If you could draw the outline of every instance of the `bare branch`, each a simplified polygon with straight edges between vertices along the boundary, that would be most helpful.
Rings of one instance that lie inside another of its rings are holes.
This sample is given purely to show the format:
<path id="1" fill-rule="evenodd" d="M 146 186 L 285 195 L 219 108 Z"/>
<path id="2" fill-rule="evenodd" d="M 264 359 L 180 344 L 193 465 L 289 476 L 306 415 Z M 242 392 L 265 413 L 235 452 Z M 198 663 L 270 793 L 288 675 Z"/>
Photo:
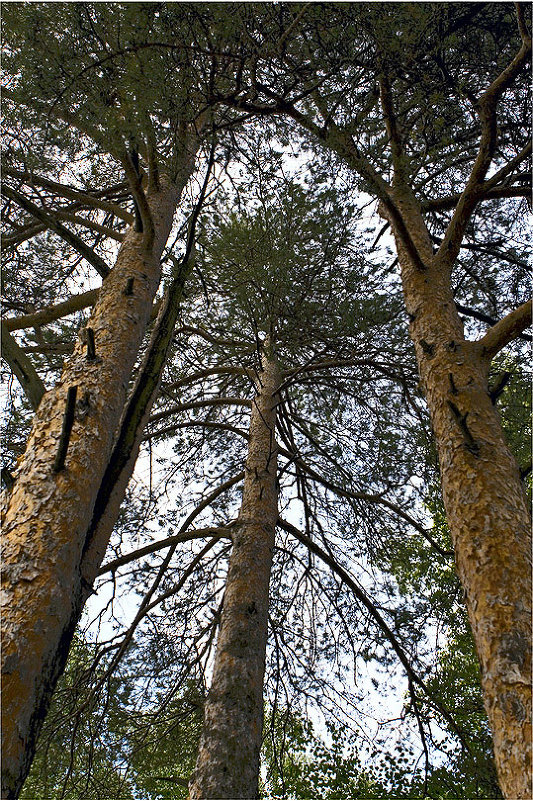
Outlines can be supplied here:
<path id="1" fill-rule="evenodd" d="M 355 492 L 345 489 L 334 484 L 314 470 L 300 457 L 280 449 L 280 454 L 284 455 L 292 460 L 299 466 L 313 479 L 337 495 L 341 497 L 382 505 L 389 509 L 408 523 L 420 533 L 440 555 L 446 558 L 450 557 L 454 555 L 453 551 L 447 551 L 441 548 L 431 536 L 427 530 L 399 506 L 377 494 L 373 494 L 362 492 Z"/>
<path id="2" fill-rule="evenodd" d="M 496 199 L 522 197 L 529 198 L 531 194 L 531 187 L 527 185 L 514 185 L 486 188 L 488 182 L 484 184 L 479 197 L 479 202 Z M 421 207 L 423 212 L 440 211 L 444 211 L 454 209 L 462 197 L 460 193 L 455 194 L 422 202 Z"/>
<path id="3" fill-rule="evenodd" d="M 176 594 L 185 584 L 203 558 L 215 545 L 219 538 L 214 537 L 204 547 L 193 559 L 178 581 L 173 585 L 171 589 L 163 593 L 152 602 L 151 599 L 162 577 L 161 567 L 157 578 L 143 600 L 135 617 L 124 636 L 116 653 L 105 671 L 93 688 L 91 696 L 106 682 L 108 677 L 112 674 L 125 652 L 132 638 L 139 623 L 154 607 L 170 596 Z M 164 561 L 165 571 L 168 564 L 169 554 Z M 78 713 L 89 703 L 90 697 L 82 707 L 78 709 Z M 174 554 L 175 546 L 172 545 L 170 554 Z"/>
<path id="4" fill-rule="evenodd" d="M 316 543 L 288 522 L 278 517 L 278 524 L 285 530 L 303 544 L 333 570 L 372 616 L 389 641 L 405 670 L 410 681 L 414 682 L 423 689 L 429 699 L 431 699 L 431 692 L 423 680 L 414 670 L 409 659 L 397 638 L 390 628 L 377 608 L 372 602 L 368 596 L 356 583 L 344 568 L 335 561 L 331 555 L 326 552 Z M 452 727 L 455 733 L 464 741 L 452 717 L 448 711 L 438 704 L 433 702 L 435 706 Z"/>
<path id="5" fill-rule="evenodd" d="M 449 224 L 445 235 L 436 257 L 441 263 L 449 268 L 457 257 L 466 228 L 479 200 L 483 195 L 483 182 L 491 163 L 497 144 L 497 108 L 498 102 L 503 93 L 512 83 L 522 69 L 528 62 L 531 51 L 531 37 L 523 38 L 522 47 L 510 63 L 495 79 L 480 98 L 478 105 L 479 117 L 481 125 L 481 135 L 478 153 L 469 178 Z"/>
<path id="6" fill-rule="evenodd" d="M 98 571 L 97 576 L 103 575 L 108 572 L 114 572 L 117 568 L 155 552 L 180 543 L 208 537 L 219 539 L 225 537 L 231 537 L 229 529 L 220 527 L 212 527 L 190 531 L 183 534 L 179 534 L 168 537 L 163 540 L 159 540 L 115 559 L 103 565 Z"/>
<path id="7" fill-rule="evenodd" d="M 83 205 L 111 213 L 131 225 L 134 219 L 133 215 L 116 203 L 97 196 L 103 194 L 112 194 L 125 188 L 126 184 L 120 184 L 98 192 L 83 191 L 51 180 L 43 176 L 37 175 L 32 172 L 22 172 L 6 166 L 4 173 L 20 180 L 29 186 L 39 186 L 61 197 L 78 201 Z"/>
<path id="8" fill-rule="evenodd" d="M 114 230 L 106 226 L 100 224 L 92 220 L 70 212 L 61 210 L 56 212 L 55 215 L 57 217 L 85 227 L 96 232 L 120 242 L 124 241 L 124 234 Z"/>
<path id="9" fill-rule="evenodd" d="M 174 433 L 178 430 L 186 428 L 198 427 L 229 432 L 246 439 L 249 437 L 249 432 L 228 424 L 204 420 L 196 420 L 177 423 L 175 423 L 153 432 L 143 435 L 143 441 L 149 441 L 157 437 L 171 433 Z"/>
<path id="10" fill-rule="evenodd" d="M 480 348 L 484 357 L 491 359 L 503 348 L 510 342 L 516 338 L 522 331 L 530 326 L 532 322 L 532 300 L 529 300 L 508 314 L 487 331 L 485 335 L 476 343 Z"/>
<path id="11" fill-rule="evenodd" d="M 254 375 L 253 371 L 247 368 L 234 366 L 227 366 L 223 367 L 218 367 L 206 368 L 176 381 L 171 384 L 163 386 L 165 389 L 170 391 L 185 386 L 196 383 L 198 380 L 215 375 L 248 375 L 252 377 Z"/>
<path id="12" fill-rule="evenodd" d="M 496 325 L 497 321 L 489 315 L 462 305 L 456 302 L 455 305 L 459 312 L 464 315 L 492 325 Z M 532 337 L 529 335 L 517 332 L 516 337 L 528 342 L 532 342 Z"/>
<path id="13" fill-rule="evenodd" d="M 22 329 L 42 325 L 49 323 L 95 304 L 98 296 L 99 289 L 94 289 L 83 293 L 73 296 L 67 300 L 36 312 L 18 317 L 6 318 L 3 321 L 7 331 Z"/>
<path id="14" fill-rule="evenodd" d="M 533 143 L 529 140 L 527 143 L 517 155 L 511 159 L 499 170 L 486 181 L 483 186 L 485 191 L 497 187 L 500 182 L 508 178 L 512 171 L 531 155 Z M 531 175 L 529 171 L 525 174 L 531 182 Z"/>
<path id="15" fill-rule="evenodd" d="M 279 391 L 285 389 L 294 378 L 304 373 L 346 367 L 365 366 L 369 366 L 374 368 L 388 376 L 391 377 L 391 371 L 376 361 L 371 359 L 353 359 L 348 358 L 344 359 L 335 359 L 325 360 L 321 362 L 314 362 L 303 365 L 298 368 L 293 368 L 282 373 L 288 378 L 281 386 Z"/>
<path id="16" fill-rule="evenodd" d="M 209 398 L 177 405 L 167 410 L 164 410 L 151 416 L 149 422 L 152 423 L 170 416 L 177 413 L 192 409 L 226 405 L 243 406 L 250 408 L 252 407 L 252 400 L 235 397 L 217 397 L 215 398 Z"/>
<path id="17" fill-rule="evenodd" d="M 2 238 L 2 246 L 4 251 L 9 248 L 15 249 L 17 245 L 30 239 L 43 231 L 47 230 L 47 226 L 41 223 L 26 225 L 22 230 L 17 230 L 15 233 L 7 235 Z M 6 219 L 6 223 L 13 225 L 10 220 Z"/>
<path id="18" fill-rule="evenodd" d="M 35 368 L 22 348 L 18 344 L 9 332 L 3 320 L 1 325 L 2 339 L 2 356 L 5 360 L 17 378 L 34 411 L 37 409 L 42 398 L 46 391 L 45 385 L 39 376 Z"/>
<path id="19" fill-rule="evenodd" d="M 53 214 L 37 206 L 23 195 L 10 187 L 4 186 L 3 190 L 5 195 L 15 201 L 19 206 L 42 222 L 49 228 L 66 241 L 90 264 L 95 268 L 102 278 L 106 278 L 110 271 L 108 266 L 103 259 L 96 254 L 81 238 L 72 232 L 56 220 Z"/>
<path id="20" fill-rule="evenodd" d="M 209 333 L 207 330 L 199 326 L 194 327 L 186 325 L 176 329 L 176 335 L 182 334 L 191 334 L 199 336 L 207 341 L 211 342 L 213 344 L 229 347 L 234 347 L 237 345 L 249 346 L 249 352 L 251 353 L 256 352 L 257 346 L 255 343 L 252 347 L 248 342 L 218 338 Z"/>

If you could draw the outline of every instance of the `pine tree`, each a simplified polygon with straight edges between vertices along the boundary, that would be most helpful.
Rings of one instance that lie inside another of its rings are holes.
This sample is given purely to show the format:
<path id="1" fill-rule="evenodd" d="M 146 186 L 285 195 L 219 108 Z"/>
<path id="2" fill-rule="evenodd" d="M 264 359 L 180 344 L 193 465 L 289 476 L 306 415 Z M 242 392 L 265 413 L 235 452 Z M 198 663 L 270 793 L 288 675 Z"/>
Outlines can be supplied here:
<path id="1" fill-rule="evenodd" d="M 35 740 L 83 604 L 98 571 L 134 463 L 171 343 L 177 303 L 191 264 L 179 262 L 149 344 L 146 339 L 162 272 L 171 260 L 166 244 L 184 187 L 193 172 L 201 144 L 216 130 L 229 157 L 243 146 L 240 131 L 253 115 L 271 121 L 283 142 L 298 136 L 330 170 L 350 170 L 357 190 L 371 193 L 395 239 L 408 321 L 437 444 L 446 512 L 482 671 L 484 698 L 494 736 L 500 782 L 507 796 L 528 797 L 530 629 L 529 522 L 519 470 L 504 438 L 495 403 L 502 388 L 488 383 L 491 363 L 509 342 L 522 338 L 532 315 L 522 287 L 523 261 L 513 202 L 528 195 L 527 94 L 522 79 L 532 43 L 522 6 L 476 4 L 331 6 L 284 4 L 221 7 L 139 4 L 38 6 L 13 4 L 6 9 L 7 127 L 5 209 L 8 226 L 6 272 L 9 308 L 23 317 L 3 321 L 4 356 L 27 394 L 27 405 L 16 412 L 27 422 L 31 406 L 36 412 L 25 455 L 16 470 L 2 472 L 10 495 L 5 526 L 5 556 L 9 613 L 4 616 L 4 717 L 14 729 L 5 732 L 4 768 L 7 798 L 16 795 L 30 763 Z M 344 571 L 308 534 L 315 511 L 301 476 L 317 477 L 316 465 L 292 454 L 306 520 L 305 547 Z M 95 304 L 81 337 L 69 325 L 55 324 L 55 337 L 40 326 Z M 377 494 L 353 492 L 341 469 L 329 483 L 354 503 Z M 293 427 L 310 442 L 321 445 L 315 430 L 296 418 Z M 81 293 L 64 299 L 72 275 Z M 34 340 L 11 333 L 33 325 Z M 72 353 L 61 372 L 57 356 Z M 352 309 L 352 319 L 361 318 L 360 301 Z M 44 280 L 21 282 L 29 274 Z"/>
<path id="2" fill-rule="evenodd" d="M 457 302 L 455 280 L 462 248 L 476 247 L 477 215 L 496 201 L 530 196 L 529 173 L 525 171 L 532 149 L 526 124 L 529 95 L 523 78 L 531 53 L 531 36 L 523 6 L 429 5 L 331 7 L 324 18 L 320 7 L 285 7 L 249 28 L 256 45 L 277 26 L 279 61 L 258 50 L 260 65 L 236 95 L 230 91 L 221 100 L 248 113 L 288 118 L 314 145 L 324 147 L 359 177 L 360 185 L 379 202 L 379 212 L 394 235 L 409 326 L 439 454 L 444 503 L 481 668 L 485 704 L 493 732 L 499 776 L 504 792 L 511 797 L 527 797 L 531 792 L 531 554 L 530 519 L 517 462 L 508 448 L 487 383 L 493 358 L 531 324 L 531 302 L 520 292 L 522 302 L 475 339 L 467 338 L 460 310 L 488 322 L 490 315 Z M 499 237 L 505 239 L 509 223 L 501 214 Z M 481 241 L 481 252 L 494 253 L 491 241 Z"/>
<path id="3" fill-rule="evenodd" d="M 54 686 L 63 668 L 77 621 L 106 547 L 135 458 L 144 416 L 154 399 L 172 327 L 168 325 L 188 271 L 182 270 L 159 318 L 129 399 L 128 386 L 145 336 L 161 276 L 161 260 L 184 187 L 193 172 L 206 123 L 188 58 L 174 65 L 170 82 L 164 64 L 143 57 L 145 38 L 171 31 L 154 6 L 109 7 L 102 15 L 89 6 L 25 7 L 14 5 L 5 16 L 11 74 L 5 94 L 10 122 L 5 191 L 15 247 L 32 235 L 51 230 L 104 279 L 97 293 L 84 300 L 95 307 L 52 389 L 46 393 L 6 333 L 5 355 L 19 375 L 36 411 L 24 456 L 18 466 L 4 521 L 4 563 L 8 598 L 3 623 L 4 794 L 15 797 L 30 766 L 36 738 Z M 83 159 L 92 156 L 85 185 L 75 186 L 57 179 L 70 161 Z M 122 242 L 112 268 L 98 250 L 99 235 Z M 173 35 L 190 36 L 189 19 L 178 12 L 172 17 Z M 133 201 L 133 213 L 116 201 L 125 192 Z M 29 133 L 38 118 L 48 120 L 35 138 Z M 95 245 L 88 244 L 86 231 L 99 233 Z M 69 222 L 86 233 L 75 233 Z M 159 86 L 156 96 L 147 87 Z M 124 234 L 122 221 L 130 225 Z"/>

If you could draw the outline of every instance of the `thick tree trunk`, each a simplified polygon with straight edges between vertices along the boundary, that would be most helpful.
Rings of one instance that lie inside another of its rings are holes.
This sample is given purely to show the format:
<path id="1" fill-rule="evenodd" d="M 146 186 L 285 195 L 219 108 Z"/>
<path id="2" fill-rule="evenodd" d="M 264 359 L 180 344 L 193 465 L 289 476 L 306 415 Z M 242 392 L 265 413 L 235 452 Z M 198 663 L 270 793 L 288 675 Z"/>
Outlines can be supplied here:
<path id="1" fill-rule="evenodd" d="M 465 341 L 462 324 L 453 301 L 450 278 L 451 268 L 444 255 L 438 258 L 433 253 L 429 236 L 416 201 L 407 188 L 395 189 L 394 199 L 425 268 L 416 267 L 393 220 L 388 216 L 395 234 L 410 328 L 438 449 L 444 501 L 456 557 L 457 571 L 464 590 L 466 604 L 481 667 L 484 701 L 493 735 L 496 763 L 501 787 L 507 798 L 531 798 L 531 547 L 530 520 L 517 464 L 506 444 L 498 413 L 489 396 L 487 378 L 491 359 L 479 343 Z"/>
<path id="2" fill-rule="evenodd" d="M 190 798 L 220 799 L 257 798 L 263 715 L 263 685 L 267 636 L 269 585 L 277 515 L 277 448 L 275 438 L 277 391 L 280 385 L 280 373 L 267 342 L 251 416 L 249 444 L 241 509 L 234 531 L 212 682 L 205 708 L 204 726 L 195 773 L 190 788 Z"/>
<path id="3" fill-rule="evenodd" d="M 52 693 L 67 658 L 68 650 L 81 610 L 83 588 L 80 573 L 80 562 L 95 502 L 113 446 L 132 371 L 151 314 L 152 304 L 160 279 L 160 257 L 170 231 L 177 202 L 193 167 L 194 152 L 186 155 L 183 171 L 175 184 L 162 177 L 159 190 L 148 196 L 156 234 L 149 252 L 143 247 L 143 234 L 129 231 L 120 249 L 115 266 L 102 285 L 89 325 L 94 333 L 96 358 L 88 358 L 86 343 L 80 338 L 56 387 L 42 397 L 5 516 L 3 544 L 2 702 L 3 732 L 2 798 L 17 798 L 31 764 L 37 738 Z M 63 425 L 68 388 L 77 387 L 74 418 L 63 468 L 56 458 Z"/>
<path id="4" fill-rule="evenodd" d="M 117 519 L 127 486 L 135 468 L 145 427 L 150 417 L 152 407 L 158 395 L 163 371 L 172 342 L 184 287 L 191 268 L 191 259 L 187 256 L 173 279 L 160 305 L 159 313 L 155 322 L 149 344 L 137 373 L 136 380 L 123 413 L 118 434 L 93 509 L 93 515 L 88 531 L 80 567 L 82 582 L 82 604 L 89 597 L 107 548 L 112 531 Z"/>

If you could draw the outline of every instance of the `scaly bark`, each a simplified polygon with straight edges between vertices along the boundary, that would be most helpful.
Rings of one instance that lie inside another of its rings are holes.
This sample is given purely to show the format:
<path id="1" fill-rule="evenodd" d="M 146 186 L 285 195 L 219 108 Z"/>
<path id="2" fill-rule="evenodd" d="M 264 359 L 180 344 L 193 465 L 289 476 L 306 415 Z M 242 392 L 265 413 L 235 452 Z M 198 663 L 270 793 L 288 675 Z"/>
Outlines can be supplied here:
<path id="1" fill-rule="evenodd" d="M 263 685 L 267 636 L 269 585 L 277 515 L 277 447 L 275 439 L 277 393 L 282 377 L 267 341 L 263 356 L 263 370 L 258 377 L 257 390 L 251 413 L 249 444 L 241 508 L 233 533 L 233 545 L 226 584 L 212 683 L 205 707 L 204 727 L 195 771 L 190 788 L 190 798 L 257 798 L 263 715 Z"/>
<path id="2" fill-rule="evenodd" d="M 82 584 L 80 562 L 94 505 L 112 451 L 114 439 L 126 399 L 127 385 L 151 314 L 152 304 L 160 279 L 160 257 L 169 234 L 178 199 L 194 165 L 194 151 L 185 152 L 183 168 L 175 183 L 162 176 L 159 189 L 148 196 L 155 234 L 151 248 L 145 248 L 143 235 L 129 230 L 121 247 L 114 267 L 102 285 L 89 325 L 95 334 L 96 359 L 87 360 L 84 341 L 79 340 L 55 388 L 42 397 L 5 516 L 3 550 L 3 612 L 2 690 L 3 734 L 2 797 L 16 798 L 30 767 L 39 730 L 57 680 L 62 671 L 82 605 Z M 68 387 L 78 386 L 76 412 L 64 468 L 58 472 L 53 471 Z"/>
<path id="3" fill-rule="evenodd" d="M 71 296 L 68 300 L 62 302 L 38 311 L 17 317 L 5 318 L 3 324 L 8 332 L 15 330 L 44 325 L 55 320 L 94 305 L 98 296 L 99 289 L 94 289 L 80 294 Z"/>
<path id="4" fill-rule="evenodd" d="M 466 604 L 480 663 L 484 701 L 493 735 L 496 764 L 501 788 L 507 798 L 531 798 L 531 549 L 530 519 L 517 464 L 506 444 L 497 409 L 490 398 L 487 378 L 493 351 L 481 342 L 466 341 L 462 324 L 454 303 L 450 282 L 451 266 L 444 253 L 434 254 L 418 202 L 406 186 L 393 189 L 393 198 L 426 269 L 421 269 L 414 262 L 392 217 L 385 211 L 395 235 L 411 337 L 414 342 L 420 374 L 425 391 L 439 455 L 444 502 L 455 553 L 458 574 L 464 590 Z M 515 316 L 525 317 L 523 308 Z"/>
<path id="5" fill-rule="evenodd" d="M 92 585 L 102 561 L 128 484 L 135 467 L 145 427 L 149 419 L 152 406 L 158 394 L 164 368 L 171 345 L 185 284 L 194 264 L 194 245 L 197 220 L 202 209 L 214 159 L 215 146 L 213 141 L 207 169 L 200 196 L 192 214 L 185 254 L 181 260 L 175 263 L 172 280 L 165 294 L 141 365 L 137 373 L 136 381 L 124 410 L 112 453 L 97 496 L 82 555 L 81 574 L 85 588 L 82 596 L 84 602 L 92 590 Z"/>
<path id="6" fill-rule="evenodd" d="M 171 344 L 183 289 L 191 267 L 185 263 L 174 279 L 162 302 L 149 344 L 138 372 L 134 386 L 124 410 L 119 429 L 96 499 L 82 554 L 81 575 L 84 588 L 82 593 L 83 603 L 92 592 L 92 586 L 104 557 L 114 525 L 117 519 L 127 486 L 135 468 L 144 429 L 149 419 L 152 406 L 158 394 L 163 370 Z"/>

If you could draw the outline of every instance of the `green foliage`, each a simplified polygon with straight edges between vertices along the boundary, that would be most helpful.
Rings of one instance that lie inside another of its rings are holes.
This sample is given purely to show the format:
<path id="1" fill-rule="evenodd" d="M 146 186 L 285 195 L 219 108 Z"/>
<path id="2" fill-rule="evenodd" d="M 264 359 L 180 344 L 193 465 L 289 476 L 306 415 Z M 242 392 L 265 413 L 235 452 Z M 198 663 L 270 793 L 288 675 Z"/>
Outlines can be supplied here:
<path id="1" fill-rule="evenodd" d="M 172 693 L 159 689 L 150 703 L 138 703 L 135 677 L 139 658 L 134 649 L 130 652 L 121 679 L 115 674 L 107 680 L 103 689 L 93 689 L 105 670 L 105 660 L 96 670 L 92 664 L 92 647 L 78 636 L 72 647 L 65 672 L 61 678 L 39 740 L 35 758 L 21 795 L 22 799 L 72 798 L 77 799 L 187 798 L 188 779 L 194 766 L 201 726 L 203 698 L 197 687 L 191 681 L 183 690 Z"/>
<path id="2" fill-rule="evenodd" d="M 139 713 L 138 720 L 132 719 L 130 723 L 132 731 L 128 739 L 129 763 L 132 780 L 136 789 L 136 797 L 145 798 L 177 799 L 188 797 L 188 781 L 194 768 L 202 722 L 203 696 L 191 681 L 184 691 L 157 703 L 157 715 Z"/>
<path id="3" fill-rule="evenodd" d="M 328 799 L 361 798 L 367 799 L 382 798 L 384 789 L 373 777 L 371 771 L 363 767 L 354 738 L 330 723 L 324 733 L 329 742 L 315 733 L 311 722 L 287 711 L 267 714 L 265 723 L 266 733 L 263 749 L 265 776 L 261 798 L 319 798 Z"/>
<path id="4" fill-rule="evenodd" d="M 376 774 L 388 789 L 385 798 L 497 799 L 503 797 L 498 784 L 492 747 L 492 739 L 483 705 L 478 662 L 473 643 L 471 631 L 464 610 L 458 609 L 454 616 L 455 631 L 449 634 L 445 647 L 439 650 L 434 668 L 426 681 L 432 700 L 451 712 L 464 743 L 458 743 L 456 732 L 440 719 L 439 726 L 428 740 L 429 746 L 434 753 L 433 758 L 427 769 L 420 763 L 419 751 L 410 740 L 396 743 L 393 749 L 382 748 L 378 739 L 376 754 Z M 412 714 L 412 707 L 408 703 L 405 710 L 408 717 Z"/>
<path id="5" fill-rule="evenodd" d="M 231 210 L 231 200 L 205 219 L 199 244 L 202 254 L 199 260 L 209 290 L 209 303 L 222 297 L 223 303 L 213 306 L 217 324 L 228 334 L 247 334 L 253 343 L 258 332 L 268 333 L 275 338 L 279 359 L 313 343 L 327 341 L 333 349 L 336 337 L 349 338 L 363 317 L 353 306 L 356 301 L 357 275 L 360 271 L 360 259 L 348 260 L 353 209 L 348 203 L 341 211 L 341 197 L 331 188 L 324 190 L 306 190 L 296 182 L 265 182 L 259 197 L 250 197 L 250 207 L 240 213 Z M 342 270 L 344 279 L 342 285 L 338 277 Z"/>
<path id="6" fill-rule="evenodd" d="M 126 725 L 123 713 L 130 692 L 115 678 L 111 678 L 107 690 L 107 698 L 104 703 L 98 698 L 86 698 L 86 673 L 91 651 L 79 637 L 73 642 L 66 670 L 55 692 L 50 710 L 43 727 L 30 773 L 24 785 L 21 799 L 44 799 L 57 798 L 84 799 L 133 798 L 131 783 L 121 770 L 125 756 L 122 741 Z"/>
<path id="7" fill-rule="evenodd" d="M 428 686 L 436 699 L 453 713 L 454 718 L 465 739 L 467 749 L 452 743 L 442 745 L 445 758 L 445 764 L 432 768 L 428 782 L 428 791 L 431 797 L 448 798 L 503 798 L 497 779 L 492 748 L 492 740 L 481 692 L 479 666 L 468 621 L 465 613 L 462 609 L 462 614 L 456 614 L 454 633 L 449 636 L 446 647 L 439 652 L 435 670 L 428 682 Z"/>
<path id="8" fill-rule="evenodd" d="M 280 149 L 262 150 L 235 125 L 247 119 L 247 106 L 295 105 L 326 136 L 332 121 L 349 131 L 362 158 L 382 177 L 390 177 L 389 140 L 379 107 L 380 71 L 389 79 L 407 154 L 399 162 L 422 203 L 457 191 L 471 167 L 480 135 L 472 104 L 517 50 L 519 33 L 508 3 L 395 3 L 321 4 L 6 3 L 3 9 L 7 164 L 95 189 L 116 182 L 124 147 L 136 143 L 145 165 L 151 149 L 161 169 L 172 169 L 180 146 L 179 130 L 207 109 L 214 109 L 224 167 L 249 161 L 256 166 L 247 188 L 206 214 L 198 244 L 199 281 L 190 281 L 190 301 L 183 317 L 220 335 L 222 343 L 208 351 L 193 343 L 191 360 L 236 366 L 253 357 L 259 335 L 274 332 L 284 367 L 298 366 L 319 354 L 341 358 L 356 352 L 379 361 L 380 377 L 365 368 L 290 386 L 290 402 L 298 413 L 294 445 L 324 474 L 349 489 L 393 494 L 407 510 L 417 503 L 403 489 L 412 476 L 424 475 L 433 540 L 445 551 L 451 547 L 441 502 L 434 486 L 435 452 L 413 433 L 411 414 L 426 422 L 425 411 L 412 397 L 412 361 L 392 268 L 364 265 L 355 238 L 354 190 L 371 184 L 351 175 L 344 193 L 331 188 L 344 180 L 335 156 L 314 147 L 307 185 L 285 182 L 282 192 L 266 179 L 284 167 Z M 380 571 L 394 629 L 415 659 L 432 667 L 425 678 L 434 700 L 453 712 L 469 748 L 463 750 L 443 719 L 423 701 L 424 724 L 435 732 L 427 776 L 417 766 L 419 752 L 409 741 L 385 744 L 370 774 L 353 739 L 331 727 L 327 744 L 304 719 L 276 715 L 265 745 L 266 797 L 499 797 L 474 648 L 452 562 L 436 554 L 426 541 L 376 512 L 335 498 L 321 508 L 323 489 L 312 484 L 305 522 L 313 536 L 328 536 L 337 557 L 366 577 L 369 567 Z M 159 686 L 150 702 L 135 700 L 142 669 L 110 679 L 104 696 L 88 697 L 84 684 L 90 649 L 78 640 L 53 703 L 23 798 L 185 797 L 199 734 L 202 697 L 194 682 L 169 695 Z M 296 569 L 275 555 L 272 617 L 312 674 L 317 650 L 330 660 L 352 643 L 333 638 L 316 609 L 327 592 L 342 609 L 342 623 L 364 643 L 356 655 L 390 666 L 390 650 L 375 657 L 383 635 L 369 635 L 356 607 L 338 600 L 343 592 L 309 561 L 301 586 L 315 618 L 309 635 L 304 606 L 292 615 Z M 523 273 L 502 269 L 501 264 L 522 265 L 519 237 L 509 237 L 510 205 L 488 214 L 480 212 L 453 274 L 457 300 L 496 316 L 521 301 Z M 80 258 L 48 232 L 17 252 L 5 268 L 7 299 L 15 311 L 52 303 L 68 291 Z M 516 372 L 498 400 L 504 429 L 522 468 L 529 457 L 530 395 L 525 377 L 503 358 L 497 368 Z M 238 445 L 206 434 L 195 448 L 181 447 L 184 462 L 196 448 L 208 456 L 192 468 L 174 459 L 181 478 L 213 482 L 234 463 Z M 526 92 L 511 87 L 500 109 L 498 160 L 520 151 Z M 180 609 L 192 617 L 186 598 L 171 620 L 162 621 L 145 651 L 157 662 L 158 648 L 172 650 Z M 145 522 L 138 494 L 124 513 L 115 533 L 130 542 Z M 310 139 L 297 140 L 293 124 L 260 119 L 282 146 L 304 153 Z M 247 378 L 192 387 L 187 397 L 250 391 Z M 9 422 L 8 437 L 14 456 L 21 451 L 20 433 L 29 427 L 29 410 L 20 405 Z M 72 340 L 78 325 L 59 324 L 38 335 L 45 341 Z M 178 336 L 168 374 L 185 373 L 185 346 Z M 140 594 L 149 584 L 151 559 L 129 579 Z M 446 213 L 429 214 L 430 228 L 437 241 L 446 223 Z M 217 522 L 230 518 L 231 502 L 225 498 L 213 505 Z M 303 498 L 302 477 L 292 475 L 290 462 L 283 481 Z M 435 657 L 422 632 L 443 631 Z M 182 511 L 165 510 L 162 524 L 179 524 Z M 59 362 L 37 355 L 39 369 L 59 370 Z M 321 582 L 314 596 L 306 586 L 308 570 Z M 15 232 L 27 222 L 22 213 L 12 220 Z M 412 722 L 413 710 L 407 701 L 404 715 Z M 210 421 L 228 419 L 215 410 Z M 87 276 L 76 275 L 78 288 Z"/>
<path id="9" fill-rule="evenodd" d="M 414 798 L 420 797 L 477 799 L 502 797 L 497 780 L 492 749 L 492 739 L 483 703 L 478 662 L 460 587 L 452 562 L 437 557 L 420 538 L 411 538 L 401 547 L 397 546 L 393 554 L 382 553 L 386 571 L 396 579 L 399 595 L 397 613 L 403 615 L 404 622 L 415 630 L 420 620 L 433 624 L 444 640 L 444 645 L 438 645 L 434 664 L 425 679 L 432 701 L 451 713 L 462 738 L 462 744 L 457 738 L 457 732 L 443 719 L 427 708 L 425 713 L 439 724 L 432 738 L 433 746 L 440 755 L 430 766 L 427 774 L 413 766 L 419 761 L 416 750 L 410 745 L 390 752 L 382 762 L 382 777 L 401 797 Z M 442 548 L 449 549 L 451 544 L 440 494 L 436 486 L 428 497 L 427 506 L 433 522 L 432 537 Z M 412 705 L 407 701 L 406 714 L 413 715 Z"/>

